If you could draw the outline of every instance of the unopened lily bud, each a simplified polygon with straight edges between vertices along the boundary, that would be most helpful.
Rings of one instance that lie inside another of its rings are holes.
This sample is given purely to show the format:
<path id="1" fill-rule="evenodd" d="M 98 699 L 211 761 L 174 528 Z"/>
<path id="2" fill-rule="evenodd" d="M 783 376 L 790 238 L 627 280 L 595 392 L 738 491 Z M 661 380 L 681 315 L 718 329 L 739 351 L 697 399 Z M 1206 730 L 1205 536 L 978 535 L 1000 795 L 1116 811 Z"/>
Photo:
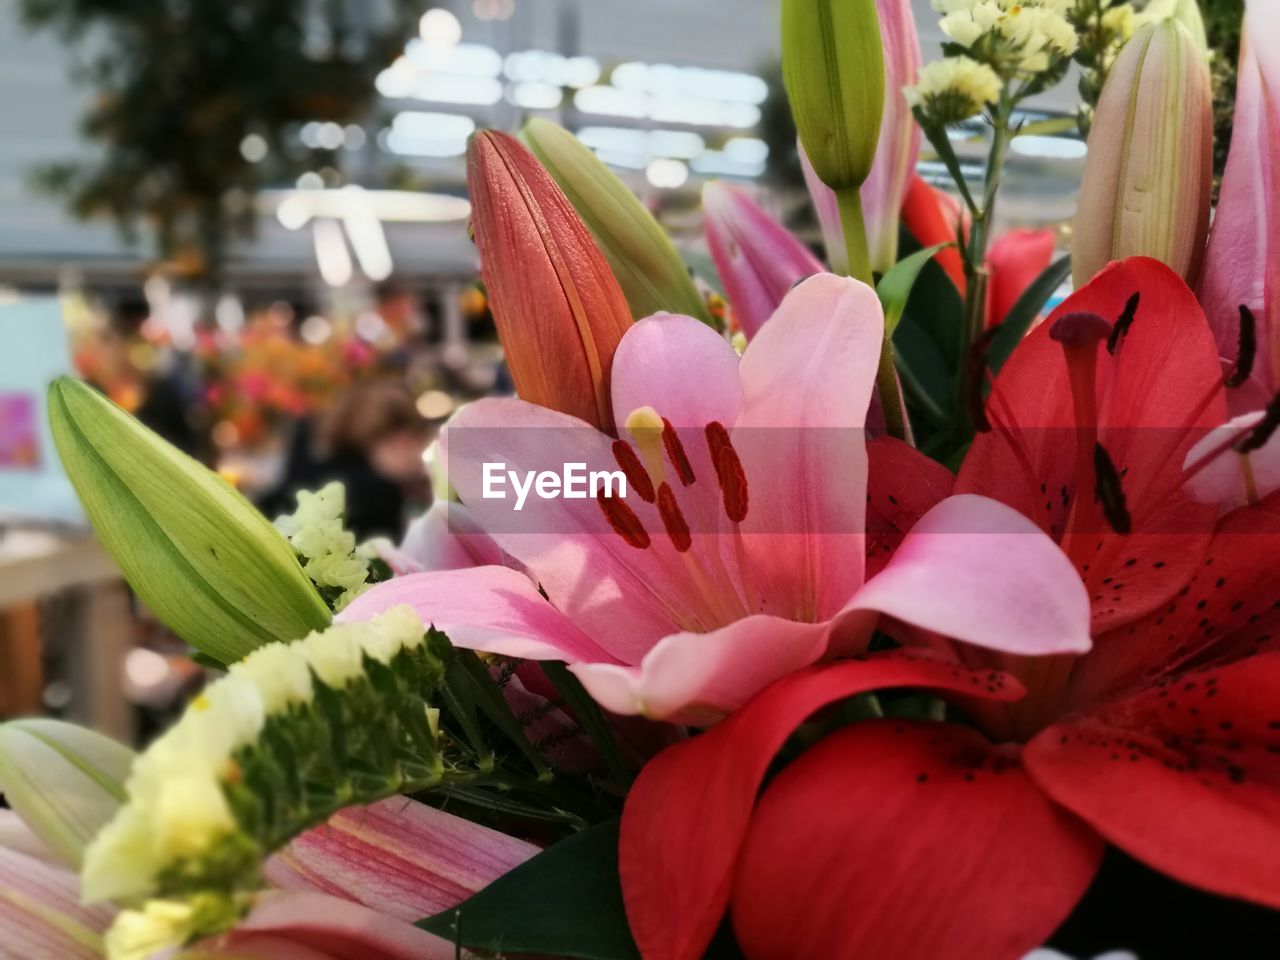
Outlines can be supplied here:
<path id="1" fill-rule="evenodd" d="M 1186 28 L 1192 39 L 1201 50 L 1208 51 L 1208 46 L 1205 27 L 1197 0 L 1150 0 L 1136 19 L 1138 25 L 1165 19 L 1175 19 Z"/>
<path id="2" fill-rule="evenodd" d="M 289 544 L 249 502 L 222 479 L 159 437 L 84 383 L 61 377 L 49 389 L 49 414 L 54 438 L 65 468 L 98 535 L 139 597 L 178 635 L 204 653 L 224 663 L 233 662 L 264 643 L 301 637 L 331 621 L 328 609 L 304 573 Z"/>
<path id="3" fill-rule="evenodd" d="M 483 131 L 474 137 L 468 151 L 468 184 L 473 203 L 472 227 L 482 262 L 482 274 L 517 393 L 524 400 L 569 414 L 603 429 L 612 430 L 609 373 L 615 349 L 632 320 L 630 307 L 598 246 L 572 204 L 532 154 L 513 137 L 494 131 Z"/>
<path id="4" fill-rule="evenodd" d="M 836 191 L 860 187 L 870 172 L 878 142 L 884 99 L 885 71 L 881 34 L 875 0 L 782 0 L 782 52 L 784 81 L 801 143 L 818 177 Z"/>
<path id="5" fill-rule="evenodd" d="M 741 189 L 713 181 L 703 187 L 704 225 L 709 249 L 737 321 L 748 339 L 753 337 L 774 312 L 794 285 L 808 276 L 825 271 L 822 264 L 792 235 L 764 211 Z"/>
<path id="6" fill-rule="evenodd" d="M 7 802 L 35 834 L 68 864 L 79 869 L 87 844 L 114 815 L 125 798 L 124 784 L 135 756 L 132 750 L 94 731 L 53 719 L 15 720 L 0 726 L 0 790 Z"/>
<path id="7" fill-rule="evenodd" d="M 1072 243 L 1073 277 L 1077 286 L 1087 281 L 1109 262 L 1139 255 L 1157 258 L 1193 283 L 1198 274 L 1208 229 L 1212 170 L 1212 125 L 1210 80 L 1203 52 L 1179 21 L 1168 19 L 1142 27 L 1124 48 L 1110 72 L 1092 123 Z"/>
<path id="8" fill-rule="evenodd" d="M 642 202 L 581 140 L 564 128 L 543 118 L 530 119 L 519 137 L 557 183 L 585 223 L 607 260 L 636 320 L 661 312 L 678 313 L 710 322 L 705 302 L 673 243 Z"/>

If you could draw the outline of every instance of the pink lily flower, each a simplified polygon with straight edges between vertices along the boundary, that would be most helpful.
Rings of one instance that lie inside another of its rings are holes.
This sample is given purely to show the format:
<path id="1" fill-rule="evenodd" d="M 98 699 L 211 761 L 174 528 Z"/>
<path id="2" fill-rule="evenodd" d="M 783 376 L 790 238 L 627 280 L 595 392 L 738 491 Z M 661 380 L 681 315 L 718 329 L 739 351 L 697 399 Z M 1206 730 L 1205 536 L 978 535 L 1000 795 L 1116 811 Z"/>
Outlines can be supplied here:
<path id="1" fill-rule="evenodd" d="M 748 339 L 753 337 L 795 284 L 806 277 L 824 271 L 824 267 L 799 240 L 756 204 L 742 189 L 712 181 L 703 187 L 703 206 L 707 244 L 737 321 Z"/>
<path id="2" fill-rule="evenodd" d="M 1275 15 L 1275 4 L 1250 3 L 1246 8 L 1237 83 L 1237 96 L 1230 150 L 1197 293 L 1211 325 L 1222 357 L 1235 358 L 1237 350 L 1241 307 L 1251 310 L 1257 324 L 1257 354 L 1250 385 L 1233 396 L 1233 412 L 1240 413 L 1262 406 L 1280 387 L 1280 99 L 1280 50 L 1270 40 L 1274 31 L 1263 24 L 1262 18 Z"/>
<path id="3" fill-rule="evenodd" d="M 1029 519 L 983 496 L 952 497 L 894 527 L 905 539 L 868 533 L 868 457 L 891 465 L 900 489 L 934 481 L 931 472 L 900 468 L 916 456 L 888 441 L 867 445 L 862 432 L 883 333 L 882 311 L 873 290 L 857 281 L 820 273 L 795 287 L 740 358 L 722 338 L 690 317 L 660 316 L 636 323 L 619 344 L 611 374 L 618 439 L 571 417 L 515 399 L 484 399 L 460 411 L 445 431 L 451 484 L 495 542 L 529 572 L 494 566 L 400 577 L 373 587 L 343 611 L 342 620 L 361 620 L 406 602 L 460 646 L 521 658 L 565 660 L 598 702 L 614 713 L 705 724 L 732 712 L 769 682 L 821 658 L 864 651 L 879 615 L 984 646 L 1027 655 L 1088 649 L 1088 598 L 1063 555 Z M 525 470 L 578 461 L 589 471 L 621 469 L 629 480 L 626 496 L 582 500 L 529 498 L 518 516 L 507 501 L 485 499 L 484 462 Z M 867 548 L 892 550 L 889 562 L 868 578 Z M 892 504 L 901 504 L 891 483 L 872 486 Z"/>

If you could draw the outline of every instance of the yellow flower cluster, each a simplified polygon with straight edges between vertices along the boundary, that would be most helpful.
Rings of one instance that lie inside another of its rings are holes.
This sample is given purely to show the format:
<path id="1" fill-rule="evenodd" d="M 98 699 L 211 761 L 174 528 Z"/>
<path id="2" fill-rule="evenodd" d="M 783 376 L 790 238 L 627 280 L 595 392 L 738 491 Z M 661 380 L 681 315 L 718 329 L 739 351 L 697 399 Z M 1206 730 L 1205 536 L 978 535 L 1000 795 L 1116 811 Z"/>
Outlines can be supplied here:
<path id="1" fill-rule="evenodd" d="M 155 892 L 162 873 L 204 855 L 239 828 L 225 788 L 238 780 L 235 752 L 257 741 L 267 719 L 313 702 L 315 679 L 338 691 L 365 674 L 365 657 L 386 665 L 401 652 L 424 645 L 424 627 L 413 609 L 401 605 L 368 622 L 336 625 L 298 641 L 265 645 L 231 667 L 228 675 L 209 685 L 189 706 L 179 722 L 138 757 L 125 786 L 127 801 L 87 848 L 81 877 L 84 902 L 139 899 Z M 122 911 L 107 942 L 120 945 L 110 960 L 125 960 L 138 954 L 126 945 L 148 942 L 159 930 L 191 931 L 191 915 L 186 908 L 166 901 L 153 901 L 140 910 Z"/>
<path id="2" fill-rule="evenodd" d="M 1066 16 L 1075 0 L 934 0 L 934 8 L 944 15 L 939 25 L 944 33 L 958 44 L 971 50 L 983 45 L 993 64 L 1006 65 L 1022 75 L 1042 73 L 1052 66 L 1056 57 L 1067 57 L 1074 53 L 1078 45 L 1078 35 Z"/>
<path id="3" fill-rule="evenodd" d="M 986 103 L 993 102 L 1000 96 L 1001 80 L 991 67 L 965 56 L 953 56 L 929 63 L 919 71 L 916 86 L 904 88 L 904 94 L 911 106 L 921 106 L 937 123 L 956 123 L 978 114 Z"/>
<path id="4" fill-rule="evenodd" d="M 335 480 L 316 492 L 300 491 L 297 496 L 298 506 L 294 514 L 278 517 L 274 524 L 287 538 L 302 560 L 304 571 L 324 595 L 335 594 L 333 609 L 341 610 L 367 587 L 369 560 L 357 553 L 354 535 L 345 529 L 342 521 L 345 508 L 345 488 Z"/>

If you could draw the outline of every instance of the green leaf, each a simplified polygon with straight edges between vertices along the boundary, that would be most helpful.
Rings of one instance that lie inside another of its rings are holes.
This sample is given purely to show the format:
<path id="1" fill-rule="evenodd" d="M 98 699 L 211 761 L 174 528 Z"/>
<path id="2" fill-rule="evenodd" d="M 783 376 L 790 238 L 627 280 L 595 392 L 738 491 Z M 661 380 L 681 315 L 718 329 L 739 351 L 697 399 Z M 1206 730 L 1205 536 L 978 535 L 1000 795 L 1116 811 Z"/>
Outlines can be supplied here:
<path id="1" fill-rule="evenodd" d="M 629 783 L 632 778 L 602 711 L 575 675 L 571 673 L 563 662 L 547 661 L 542 664 L 544 673 L 560 694 L 567 709 L 571 712 L 606 762 L 612 775 L 622 783 Z"/>
<path id="2" fill-rule="evenodd" d="M 881 279 L 877 285 L 876 291 L 884 310 L 885 318 L 885 337 L 892 337 L 906 307 L 907 303 L 921 270 L 937 252 L 954 244 L 947 241 L 918 251 L 897 262 Z"/>
<path id="3" fill-rule="evenodd" d="M 1029 135 L 1048 136 L 1075 132 L 1078 121 L 1075 115 L 1052 117 L 1026 123 L 1021 126 L 1017 135 L 1022 136 Z"/>
<path id="4" fill-rule="evenodd" d="M 621 894 L 617 857 L 619 822 L 613 819 L 566 838 L 492 883 L 459 906 L 418 922 L 418 926 L 464 947 L 519 954 L 527 953 L 599 960 L 638 960 L 639 955 L 628 928 Z"/>
<path id="5" fill-rule="evenodd" d="M 988 366 L 993 376 L 997 373 L 1021 341 L 1049 298 L 1070 273 L 1070 259 L 1069 254 L 1050 264 L 1026 289 L 1016 302 L 1000 325 L 991 342 L 987 355 Z"/>

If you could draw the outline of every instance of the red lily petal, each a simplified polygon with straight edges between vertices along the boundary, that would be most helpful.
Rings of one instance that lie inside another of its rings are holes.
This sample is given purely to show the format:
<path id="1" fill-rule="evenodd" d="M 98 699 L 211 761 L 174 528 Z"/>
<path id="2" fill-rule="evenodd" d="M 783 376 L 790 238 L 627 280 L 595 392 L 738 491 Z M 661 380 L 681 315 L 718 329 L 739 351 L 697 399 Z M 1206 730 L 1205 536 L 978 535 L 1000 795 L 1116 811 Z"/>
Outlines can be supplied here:
<path id="1" fill-rule="evenodd" d="M 987 267 L 990 275 L 986 307 L 986 326 L 990 327 L 1003 321 L 1024 292 L 1049 265 L 1053 255 L 1055 236 L 1052 229 L 1031 230 L 1013 229 L 1004 233 L 992 243 L 987 255 Z"/>
<path id="2" fill-rule="evenodd" d="M 937 244 L 957 241 L 957 230 L 954 216 L 949 216 L 940 199 L 940 192 L 917 175 L 913 175 L 908 186 L 902 209 L 902 223 L 923 248 Z M 941 251 L 934 257 L 954 283 L 962 296 L 967 287 L 959 251 L 952 247 Z"/>
<path id="3" fill-rule="evenodd" d="M 1275 578 L 1275 549 L 1280 540 L 1280 492 L 1259 504 L 1233 512 L 1222 520 L 1202 561 L 1179 594 L 1139 620 L 1099 637 L 1090 653 L 1076 665 L 1069 693 L 1071 703 L 1083 708 L 1137 685 L 1144 685 L 1173 668 L 1197 659 L 1232 659 L 1258 652 L 1280 636 L 1280 589 Z"/>
<path id="4" fill-rule="evenodd" d="M 1044 942 L 1085 892 L 1098 868 L 1104 844 L 1094 831 L 1052 803 L 1023 772 L 1011 747 L 996 748 L 970 728 L 947 724 L 885 720 L 858 724 L 836 732 L 785 769 L 767 788 L 752 819 L 737 874 L 731 911 L 739 941 L 751 959 L 843 956 L 892 957 L 896 960 L 933 960 L 938 957 L 1017 958 Z"/>
<path id="5" fill-rule="evenodd" d="M 867 443 L 868 467 L 866 528 L 866 580 L 881 571 L 912 526 L 935 505 L 951 494 L 954 476 L 943 466 L 904 442 L 890 437 L 879 437 Z"/>
<path id="6" fill-rule="evenodd" d="M 1076 500 L 1077 446 L 1082 434 L 1076 420 L 1063 345 L 1051 339 L 1052 322 L 1069 313 L 1088 312 L 1116 322 L 1135 293 L 1139 295 L 1135 319 L 1113 355 L 1099 342 L 1096 357 L 1097 437 L 1118 470 L 1134 533 L 1128 535 L 1111 534 L 1089 489 L 1082 507 L 1092 512 L 1062 544 L 1087 581 L 1094 606 L 1094 633 L 1131 621 L 1170 599 L 1191 575 L 1209 541 L 1214 520 L 1212 508 L 1191 502 L 1181 490 L 1182 465 L 1187 452 L 1201 434 L 1226 418 L 1217 353 L 1201 309 L 1183 281 L 1164 265 L 1146 257 L 1111 264 L 1062 304 L 1016 350 L 995 380 L 988 411 L 995 430 L 978 435 L 960 471 L 955 491 L 977 493 L 999 499 L 1036 520 L 1050 534 L 1061 540 Z M 1082 450 L 1092 476 L 1092 448 Z"/>
<path id="7" fill-rule="evenodd" d="M 1280 688 L 1280 653 L 1267 653 L 1215 668 L 1185 673 L 1081 717 L 1045 729 L 1025 747 L 1024 762 L 1031 777 L 1055 800 L 1081 817 L 1112 843 L 1156 869 L 1190 885 L 1280 908 L 1280 706 L 1274 692 Z"/>
<path id="8" fill-rule="evenodd" d="M 619 856 L 622 888 L 632 934 L 646 960 L 692 960 L 702 955 L 727 907 L 733 871 L 762 779 L 778 750 L 799 724 L 820 708 L 850 696 L 878 688 L 909 686 L 988 695 L 994 699 L 1015 699 L 1023 693 L 1020 685 L 1000 673 L 978 674 L 938 661 L 896 652 L 797 672 L 772 684 L 742 709 L 704 734 L 668 748 L 644 768 L 629 793 L 622 817 Z"/>

